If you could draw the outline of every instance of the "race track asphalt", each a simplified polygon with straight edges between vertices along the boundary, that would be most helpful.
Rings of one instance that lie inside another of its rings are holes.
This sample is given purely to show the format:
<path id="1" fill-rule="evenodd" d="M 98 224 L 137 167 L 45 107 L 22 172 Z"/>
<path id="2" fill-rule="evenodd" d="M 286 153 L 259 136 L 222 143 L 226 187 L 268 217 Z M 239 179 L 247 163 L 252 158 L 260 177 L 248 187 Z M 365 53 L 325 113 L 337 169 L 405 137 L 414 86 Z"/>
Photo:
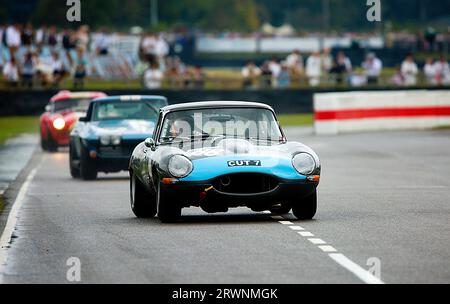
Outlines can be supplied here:
<path id="1" fill-rule="evenodd" d="M 314 221 L 295 221 L 292 215 L 285 216 L 283 224 L 269 214 L 252 212 L 246 209 L 236 209 L 227 214 L 208 215 L 197 209 L 184 209 L 181 223 L 164 225 L 156 219 L 141 220 L 134 218 L 129 206 L 129 186 L 127 174 L 102 175 L 98 181 L 86 182 L 69 178 L 67 150 L 52 155 L 36 151 L 27 168 L 7 193 L 11 204 L 29 173 L 36 167 L 36 173 L 23 198 L 11 244 L 1 252 L 7 259 L 0 278 L 3 283 L 67 283 L 67 260 L 73 256 L 81 260 L 81 283 L 365 283 L 362 278 L 330 257 L 334 250 L 366 270 L 375 265 L 367 262 L 380 261 L 381 280 L 387 283 L 450 283 L 450 131 L 401 132 L 345 135 L 334 137 L 317 137 L 293 128 L 286 131 L 289 139 L 301 141 L 313 147 L 322 159 L 323 177 L 319 190 L 319 211 Z"/>

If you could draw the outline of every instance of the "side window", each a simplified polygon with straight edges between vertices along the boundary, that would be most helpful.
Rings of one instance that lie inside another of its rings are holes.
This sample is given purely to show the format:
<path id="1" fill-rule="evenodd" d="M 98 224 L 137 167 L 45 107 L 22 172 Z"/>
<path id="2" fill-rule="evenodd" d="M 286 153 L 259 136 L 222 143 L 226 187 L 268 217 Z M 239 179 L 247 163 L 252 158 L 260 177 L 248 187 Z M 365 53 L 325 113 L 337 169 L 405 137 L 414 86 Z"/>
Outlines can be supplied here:
<path id="1" fill-rule="evenodd" d="M 156 126 L 153 136 L 153 140 L 154 139 L 156 143 L 158 140 L 159 135 L 161 132 L 163 120 L 163 115 L 161 111 L 159 114 L 159 115 Z"/>

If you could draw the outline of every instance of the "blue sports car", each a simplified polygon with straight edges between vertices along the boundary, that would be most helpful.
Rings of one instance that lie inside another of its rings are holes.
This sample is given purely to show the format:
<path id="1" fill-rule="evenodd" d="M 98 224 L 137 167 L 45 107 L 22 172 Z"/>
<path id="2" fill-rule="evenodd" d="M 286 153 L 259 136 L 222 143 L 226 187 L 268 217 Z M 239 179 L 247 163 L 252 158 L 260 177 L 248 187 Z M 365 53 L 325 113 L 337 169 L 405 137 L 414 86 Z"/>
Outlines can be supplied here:
<path id="1" fill-rule="evenodd" d="M 70 171 L 73 178 L 81 178 L 85 180 L 93 180 L 97 178 L 98 172 L 110 173 L 128 170 L 129 159 L 135 147 L 147 138 L 153 136 L 159 113 L 160 108 L 168 105 L 167 98 L 159 96 L 117 96 L 97 99 L 91 102 L 86 117 L 81 118 L 72 131 L 70 137 Z"/>
<path id="2" fill-rule="evenodd" d="M 136 147 L 130 161 L 130 190 L 131 208 L 135 215 L 142 218 L 158 216 L 162 222 L 174 222 L 180 217 L 182 208 L 194 206 L 200 207 L 208 213 L 225 212 L 230 208 L 244 206 L 258 212 L 268 210 L 280 214 L 288 213 L 292 210 L 297 219 L 310 219 L 315 216 L 317 208 L 317 189 L 320 180 L 321 168 L 319 158 L 311 148 L 296 142 L 288 142 L 278 122 L 273 109 L 265 104 L 245 102 L 201 102 L 169 106 L 161 109 L 155 134 Z"/>

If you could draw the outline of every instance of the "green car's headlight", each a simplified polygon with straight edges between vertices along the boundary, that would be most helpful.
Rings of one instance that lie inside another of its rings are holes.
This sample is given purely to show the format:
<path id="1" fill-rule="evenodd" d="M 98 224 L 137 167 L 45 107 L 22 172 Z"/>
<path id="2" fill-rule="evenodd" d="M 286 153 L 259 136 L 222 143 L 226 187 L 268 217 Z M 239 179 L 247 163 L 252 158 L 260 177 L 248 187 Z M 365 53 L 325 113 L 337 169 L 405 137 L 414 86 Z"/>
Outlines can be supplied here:
<path id="1" fill-rule="evenodd" d="M 179 178 L 183 178 L 187 176 L 191 173 L 193 169 L 193 165 L 191 161 L 186 157 L 182 155 L 175 155 L 170 158 L 168 166 L 169 173 L 174 177 Z"/>
<path id="2" fill-rule="evenodd" d="M 315 159 L 310 154 L 306 153 L 302 153 L 295 155 L 292 161 L 293 167 L 301 174 L 307 176 L 312 174 L 315 170 L 317 165 Z"/>

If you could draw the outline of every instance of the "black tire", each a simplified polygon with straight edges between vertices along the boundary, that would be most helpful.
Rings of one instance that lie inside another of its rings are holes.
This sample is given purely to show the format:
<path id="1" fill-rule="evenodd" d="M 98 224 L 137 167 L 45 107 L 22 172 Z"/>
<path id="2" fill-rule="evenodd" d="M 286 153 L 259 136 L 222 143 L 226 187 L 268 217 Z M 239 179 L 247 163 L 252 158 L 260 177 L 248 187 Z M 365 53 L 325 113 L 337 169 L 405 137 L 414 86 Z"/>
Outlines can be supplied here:
<path id="1" fill-rule="evenodd" d="M 137 218 L 153 218 L 157 213 L 156 195 L 149 193 L 141 183 L 136 177 L 133 172 L 130 172 L 130 198 L 131 208 L 133 212 Z"/>
<path id="2" fill-rule="evenodd" d="M 182 209 L 180 206 L 172 196 L 161 188 L 160 182 L 158 180 L 157 187 L 157 212 L 159 220 L 163 223 L 173 223 L 179 220 L 181 216 Z"/>
<path id="3" fill-rule="evenodd" d="M 291 212 L 292 208 L 293 207 L 289 204 L 282 204 L 279 206 L 277 206 L 270 209 L 270 212 L 274 214 L 281 215 L 289 214 Z"/>
<path id="4" fill-rule="evenodd" d="M 98 173 L 96 165 L 94 161 L 90 158 L 88 150 L 84 147 L 81 148 L 80 163 L 80 177 L 84 180 L 88 181 L 97 179 Z"/>
<path id="5" fill-rule="evenodd" d="M 41 133 L 40 140 L 40 144 L 43 151 L 47 151 L 48 149 L 48 144 L 47 140 L 43 138 L 42 131 L 41 129 L 40 135 Z"/>
<path id="6" fill-rule="evenodd" d="M 47 128 L 47 134 L 46 147 L 46 151 L 51 152 L 57 152 L 58 150 L 58 145 L 54 139 L 53 138 L 49 130 Z"/>
<path id="7" fill-rule="evenodd" d="M 317 210 L 317 191 L 314 191 L 314 193 L 293 205 L 293 213 L 296 218 L 300 220 L 309 220 L 313 219 L 316 214 Z"/>
<path id="8" fill-rule="evenodd" d="M 70 173 L 72 177 L 73 178 L 75 179 L 80 178 L 80 170 L 79 168 L 74 166 L 74 161 L 76 158 L 75 153 L 76 151 L 71 141 L 69 148 L 69 159 Z"/>

